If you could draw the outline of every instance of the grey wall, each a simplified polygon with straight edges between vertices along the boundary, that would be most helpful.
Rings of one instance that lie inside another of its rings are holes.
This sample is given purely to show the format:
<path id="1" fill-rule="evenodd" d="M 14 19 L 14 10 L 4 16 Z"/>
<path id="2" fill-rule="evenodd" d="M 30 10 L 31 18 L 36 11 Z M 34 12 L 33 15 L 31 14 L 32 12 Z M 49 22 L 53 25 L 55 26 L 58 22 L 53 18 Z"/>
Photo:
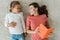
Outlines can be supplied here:
<path id="1" fill-rule="evenodd" d="M 60 28 L 59 25 L 60 27 L 60 0 L 17 0 L 20 1 L 22 5 L 22 9 L 24 13 L 25 19 L 26 17 L 29 13 L 28 12 L 28 5 L 32 2 L 38 2 L 40 4 L 38 5 L 43 5 L 43 4 L 47 5 L 47 8 L 49 12 L 49 20 L 52 28 L 53 26 L 55 29 L 54 33 L 53 33 L 52 37 L 49 38 L 49 40 L 60 40 L 60 30 L 59 32 Z M 9 32 L 7 28 L 5 28 L 4 23 L 4 19 L 5 15 L 9 12 L 9 5 L 12 0 L 0 0 L 0 40 L 10 40 L 10 36 Z M 29 37 L 28 35 L 27 40 L 30 40 L 30 36 Z"/>

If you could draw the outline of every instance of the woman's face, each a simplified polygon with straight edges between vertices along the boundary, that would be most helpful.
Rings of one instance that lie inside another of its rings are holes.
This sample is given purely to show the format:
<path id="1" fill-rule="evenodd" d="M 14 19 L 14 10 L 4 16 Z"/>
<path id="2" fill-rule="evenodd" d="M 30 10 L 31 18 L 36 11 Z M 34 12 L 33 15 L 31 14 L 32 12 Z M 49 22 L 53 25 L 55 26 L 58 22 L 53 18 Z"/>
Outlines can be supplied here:
<path id="1" fill-rule="evenodd" d="M 29 5 L 29 9 L 30 15 L 35 15 L 33 14 L 37 12 L 37 8 L 35 8 L 32 4 L 30 7 Z"/>

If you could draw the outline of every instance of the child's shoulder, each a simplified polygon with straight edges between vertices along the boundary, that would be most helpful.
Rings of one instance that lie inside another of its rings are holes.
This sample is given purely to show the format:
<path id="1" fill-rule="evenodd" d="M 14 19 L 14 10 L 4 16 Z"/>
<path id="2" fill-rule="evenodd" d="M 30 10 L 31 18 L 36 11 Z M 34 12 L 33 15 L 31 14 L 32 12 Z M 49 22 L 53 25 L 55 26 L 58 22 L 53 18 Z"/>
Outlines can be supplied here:
<path id="1" fill-rule="evenodd" d="M 20 12 L 20 15 L 23 15 L 23 12 Z"/>
<path id="2" fill-rule="evenodd" d="M 19 12 L 21 13 L 18 15 L 23 16 L 23 12 Z"/>
<path id="3" fill-rule="evenodd" d="M 7 13 L 6 16 L 9 16 L 13 13 Z"/>
<path id="4" fill-rule="evenodd" d="M 7 13 L 6 16 L 9 16 L 10 14 L 11 13 Z"/>
<path id="5" fill-rule="evenodd" d="M 19 12 L 22 13 L 24 12 Z"/>

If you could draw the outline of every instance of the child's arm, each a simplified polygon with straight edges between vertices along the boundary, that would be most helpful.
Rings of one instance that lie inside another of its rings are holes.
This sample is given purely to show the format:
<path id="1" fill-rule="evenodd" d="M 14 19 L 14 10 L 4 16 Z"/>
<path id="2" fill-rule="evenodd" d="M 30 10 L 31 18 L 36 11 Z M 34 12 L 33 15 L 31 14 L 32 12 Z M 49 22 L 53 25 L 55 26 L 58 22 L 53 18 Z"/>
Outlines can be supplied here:
<path id="1" fill-rule="evenodd" d="M 22 26 L 23 26 L 24 33 L 23 33 L 26 38 L 27 34 L 26 30 L 24 21 L 23 14 L 22 14 L 21 18 L 22 22 Z"/>
<path id="2" fill-rule="evenodd" d="M 5 27 L 8 27 L 9 20 L 8 19 L 8 15 L 6 15 L 5 20 Z"/>
<path id="3" fill-rule="evenodd" d="M 23 12 L 21 16 L 21 17 L 23 29 L 24 31 L 25 34 L 26 32 L 26 30 L 24 21 Z"/>
<path id="4" fill-rule="evenodd" d="M 16 25 L 16 23 L 14 22 L 9 23 L 9 19 L 8 16 L 10 15 L 6 15 L 5 20 L 5 27 L 15 27 Z"/>
<path id="5" fill-rule="evenodd" d="M 34 31 L 31 30 L 31 25 L 29 24 L 31 24 L 30 20 L 30 16 L 28 16 L 26 21 L 26 25 L 27 33 L 37 33 L 38 32 L 36 27 L 36 30 Z"/>
<path id="6" fill-rule="evenodd" d="M 16 26 L 16 22 L 10 22 L 12 23 L 8 23 L 8 27 L 15 27 Z"/>

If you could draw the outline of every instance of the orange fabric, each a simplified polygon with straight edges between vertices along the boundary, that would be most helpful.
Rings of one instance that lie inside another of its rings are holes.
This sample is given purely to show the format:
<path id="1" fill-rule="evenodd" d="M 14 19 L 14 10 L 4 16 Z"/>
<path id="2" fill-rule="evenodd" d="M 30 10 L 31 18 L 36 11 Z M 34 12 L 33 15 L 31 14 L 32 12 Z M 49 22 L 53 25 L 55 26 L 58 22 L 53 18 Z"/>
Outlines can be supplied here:
<path id="1" fill-rule="evenodd" d="M 42 39 L 47 38 L 48 38 L 51 33 L 53 32 L 54 28 L 50 28 L 48 29 L 42 24 L 41 23 L 38 27 L 38 33 L 37 33 Z"/>

